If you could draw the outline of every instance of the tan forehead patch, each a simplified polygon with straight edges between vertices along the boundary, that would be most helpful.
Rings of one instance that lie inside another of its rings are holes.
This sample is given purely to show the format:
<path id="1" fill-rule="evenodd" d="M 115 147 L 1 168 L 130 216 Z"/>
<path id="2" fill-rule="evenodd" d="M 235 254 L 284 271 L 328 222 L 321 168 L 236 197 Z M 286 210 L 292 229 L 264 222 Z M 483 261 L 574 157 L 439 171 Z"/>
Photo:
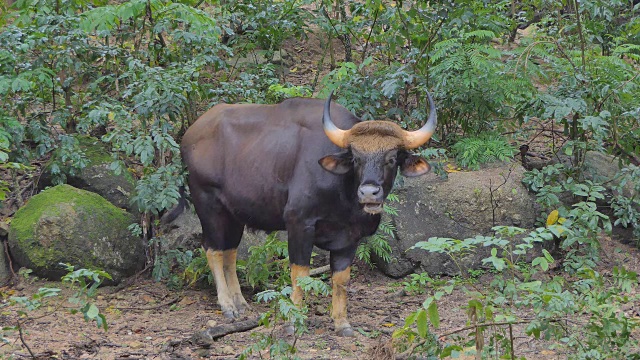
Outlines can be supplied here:
<path id="1" fill-rule="evenodd" d="M 353 126 L 350 131 L 348 142 L 351 147 L 362 152 L 382 152 L 403 147 L 404 141 L 404 130 L 397 124 L 387 121 L 364 121 Z"/>

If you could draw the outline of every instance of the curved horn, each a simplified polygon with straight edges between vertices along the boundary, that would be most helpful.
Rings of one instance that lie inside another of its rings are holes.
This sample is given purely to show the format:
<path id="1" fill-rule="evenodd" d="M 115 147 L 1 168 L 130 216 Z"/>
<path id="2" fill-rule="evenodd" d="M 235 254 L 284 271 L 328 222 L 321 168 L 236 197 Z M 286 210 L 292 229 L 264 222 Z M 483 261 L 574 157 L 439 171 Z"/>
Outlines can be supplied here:
<path id="1" fill-rule="evenodd" d="M 431 137 L 435 131 L 437 123 L 437 116 L 435 104 L 430 94 L 427 90 L 427 95 L 430 105 L 430 113 L 426 123 L 418 130 L 410 132 L 408 131 L 405 132 L 405 149 L 413 149 L 418 147 L 426 143 Z"/>
<path id="2" fill-rule="evenodd" d="M 323 126 L 325 133 L 330 140 L 336 145 L 342 148 L 347 148 L 348 146 L 346 141 L 348 136 L 348 131 L 342 130 L 335 125 L 331 119 L 330 114 L 330 105 L 333 93 L 332 90 L 325 103 L 322 121 L 323 121 Z"/>

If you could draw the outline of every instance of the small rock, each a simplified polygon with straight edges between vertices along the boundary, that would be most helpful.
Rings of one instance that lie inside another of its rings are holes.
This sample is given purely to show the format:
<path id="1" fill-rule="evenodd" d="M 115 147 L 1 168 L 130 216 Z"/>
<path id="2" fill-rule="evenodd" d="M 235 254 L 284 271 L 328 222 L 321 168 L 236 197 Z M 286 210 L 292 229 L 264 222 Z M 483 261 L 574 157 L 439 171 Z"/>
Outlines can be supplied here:
<path id="1" fill-rule="evenodd" d="M 217 325 L 217 321 L 213 320 L 208 320 L 207 323 L 207 327 L 211 328 L 216 326 Z"/>
<path id="2" fill-rule="evenodd" d="M 0 237 L 6 237 L 8 234 L 9 229 L 9 225 L 5 222 L 4 221 L 0 221 Z"/>
<path id="3" fill-rule="evenodd" d="M 224 346 L 221 351 L 222 351 L 222 353 L 226 355 L 230 355 L 235 354 L 235 350 L 232 346 L 226 345 L 228 346 Z"/>
<path id="4" fill-rule="evenodd" d="M 315 311 L 316 315 L 323 315 L 327 314 L 327 310 L 326 306 L 318 305 L 317 307 L 316 305 Z"/>
<path id="5" fill-rule="evenodd" d="M 128 343 L 128 346 L 132 349 L 140 349 L 144 347 L 145 346 L 141 343 L 137 341 L 132 341 Z"/>
<path id="6" fill-rule="evenodd" d="M 210 350 L 205 348 L 199 348 L 201 349 L 197 349 L 195 352 L 198 356 L 204 358 L 208 358 L 210 355 Z"/>

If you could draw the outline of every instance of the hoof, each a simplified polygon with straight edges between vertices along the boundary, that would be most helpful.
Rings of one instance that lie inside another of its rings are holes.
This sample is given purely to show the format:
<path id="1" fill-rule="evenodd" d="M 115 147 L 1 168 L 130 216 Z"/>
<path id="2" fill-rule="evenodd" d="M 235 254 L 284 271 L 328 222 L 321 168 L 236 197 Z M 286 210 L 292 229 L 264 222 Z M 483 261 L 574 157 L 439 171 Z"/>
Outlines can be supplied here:
<path id="1" fill-rule="evenodd" d="M 354 337 L 355 335 L 353 330 L 350 326 L 339 329 L 337 329 L 336 332 L 339 336 L 344 337 Z"/>
<path id="2" fill-rule="evenodd" d="M 223 310 L 222 313 L 225 318 L 232 320 L 238 317 L 238 316 L 236 311 L 228 310 Z"/>
<path id="3" fill-rule="evenodd" d="M 240 309 L 238 310 L 241 315 L 247 312 L 251 312 L 253 310 L 251 306 L 249 305 L 244 306 L 237 309 Z"/>
<path id="4" fill-rule="evenodd" d="M 243 299 L 245 298 L 240 298 L 240 300 L 236 298 L 235 300 L 234 298 L 234 303 L 238 313 L 241 314 L 242 314 L 246 311 L 251 310 L 251 308 L 249 304 Z"/>
<path id="5" fill-rule="evenodd" d="M 230 307 L 223 307 L 222 309 L 222 313 L 225 318 L 232 320 L 239 318 L 241 316 L 241 312 L 233 306 L 228 306 Z"/>

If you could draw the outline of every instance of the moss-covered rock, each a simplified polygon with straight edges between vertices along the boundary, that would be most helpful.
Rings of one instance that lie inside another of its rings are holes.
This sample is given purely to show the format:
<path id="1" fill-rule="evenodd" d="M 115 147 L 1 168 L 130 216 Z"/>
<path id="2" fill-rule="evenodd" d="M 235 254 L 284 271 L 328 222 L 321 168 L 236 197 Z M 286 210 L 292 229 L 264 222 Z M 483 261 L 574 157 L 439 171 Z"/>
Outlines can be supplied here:
<path id="1" fill-rule="evenodd" d="M 67 185 L 59 185 L 44 191 L 30 199 L 28 203 L 17 212 L 12 220 L 9 235 L 9 245 L 13 256 L 19 265 L 32 269 L 36 275 L 50 279 L 58 279 L 65 273 L 58 263 L 69 263 L 78 267 L 104 270 L 111 274 L 116 283 L 125 277 L 133 274 L 144 266 L 145 257 L 141 241 L 130 233 L 127 228 L 134 220 L 133 216 L 113 205 L 99 195 Z"/>
<path id="2" fill-rule="evenodd" d="M 137 214 L 137 209 L 130 205 L 129 200 L 135 189 L 135 180 L 131 174 L 126 172 L 117 175 L 110 169 L 110 165 L 113 161 L 110 155 L 110 152 L 100 140 L 92 137 L 80 135 L 75 135 L 81 149 L 87 158 L 88 162 L 87 166 L 75 174 L 67 174 L 67 184 L 72 186 L 99 194 L 113 204 L 118 207 L 127 209 L 131 213 Z M 51 161 L 45 168 L 39 184 L 41 189 L 52 185 L 51 162 L 57 157 L 55 153 Z"/>

